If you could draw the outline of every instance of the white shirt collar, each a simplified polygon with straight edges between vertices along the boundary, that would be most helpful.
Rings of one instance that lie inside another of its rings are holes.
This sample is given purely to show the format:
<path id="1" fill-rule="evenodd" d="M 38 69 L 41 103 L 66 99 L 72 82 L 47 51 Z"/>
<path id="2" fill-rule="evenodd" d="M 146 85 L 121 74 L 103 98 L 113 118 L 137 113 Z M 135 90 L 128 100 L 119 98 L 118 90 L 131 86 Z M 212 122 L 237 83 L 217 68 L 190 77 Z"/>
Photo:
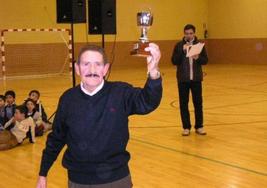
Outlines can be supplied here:
<path id="1" fill-rule="evenodd" d="M 195 39 L 194 37 L 191 41 L 188 42 L 192 45 Z"/>
<path id="2" fill-rule="evenodd" d="M 187 42 L 191 44 L 193 44 L 193 43 L 195 39 L 195 37 L 190 41 L 188 41 L 184 40 Z"/>
<path id="3" fill-rule="evenodd" d="M 99 92 L 103 87 L 104 85 L 104 79 L 102 82 L 94 91 L 90 92 L 89 92 L 84 88 L 84 84 L 81 82 L 80 86 L 82 91 L 86 94 L 90 96 L 92 96 Z"/>

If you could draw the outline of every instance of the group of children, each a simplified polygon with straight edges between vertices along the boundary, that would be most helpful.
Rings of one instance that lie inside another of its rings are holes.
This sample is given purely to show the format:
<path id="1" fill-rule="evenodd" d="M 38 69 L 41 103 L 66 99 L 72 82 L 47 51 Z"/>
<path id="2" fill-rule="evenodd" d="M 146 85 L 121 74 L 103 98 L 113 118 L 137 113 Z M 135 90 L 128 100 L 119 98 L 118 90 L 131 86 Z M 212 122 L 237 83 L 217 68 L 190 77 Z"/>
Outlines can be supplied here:
<path id="1" fill-rule="evenodd" d="M 40 97 L 40 93 L 38 90 L 34 90 L 30 91 L 28 97 L 22 105 L 16 105 L 15 101 L 16 95 L 14 91 L 10 90 L 3 95 L 0 95 L 0 150 L 10 149 L 22 143 L 24 139 L 29 138 L 30 142 L 33 143 L 35 142 L 35 136 L 42 136 L 44 132 L 49 131 L 52 127 L 52 125 L 47 118 L 44 108 L 41 104 L 39 99 Z"/>

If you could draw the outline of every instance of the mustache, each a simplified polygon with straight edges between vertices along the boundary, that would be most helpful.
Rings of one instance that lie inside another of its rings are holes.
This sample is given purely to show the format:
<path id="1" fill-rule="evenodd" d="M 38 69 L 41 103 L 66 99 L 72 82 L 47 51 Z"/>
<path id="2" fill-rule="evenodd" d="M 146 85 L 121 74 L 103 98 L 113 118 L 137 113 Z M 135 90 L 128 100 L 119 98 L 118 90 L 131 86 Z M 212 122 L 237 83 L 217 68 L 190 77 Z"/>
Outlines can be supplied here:
<path id="1" fill-rule="evenodd" d="M 84 75 L 87 77 L 100 77 L 98 74 L 92 73 L 90 74 Z"/>

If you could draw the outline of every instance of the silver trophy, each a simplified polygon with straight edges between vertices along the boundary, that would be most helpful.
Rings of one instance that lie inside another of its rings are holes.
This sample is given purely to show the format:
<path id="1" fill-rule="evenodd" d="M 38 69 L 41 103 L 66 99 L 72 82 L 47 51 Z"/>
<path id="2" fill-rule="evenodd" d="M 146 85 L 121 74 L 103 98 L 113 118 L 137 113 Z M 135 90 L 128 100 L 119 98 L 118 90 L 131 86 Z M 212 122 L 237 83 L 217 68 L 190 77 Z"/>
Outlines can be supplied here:
<path id="1" fill-rule="evenodd" d="M 149 11 L 143 11 L 137 13 L 137 24 L 141 29 L 141 35 L 139 39 L 139 42 L 134 44 L 134 47 L 130 54 L 132 55 L 146 57 L 150 55 L 150 52 L 148 52 L 144 50 L 149 44 L 149 42 L 147 34 L 149 27 L 152 25 L 153 21 L 153 16 L 151 12 Z"/>

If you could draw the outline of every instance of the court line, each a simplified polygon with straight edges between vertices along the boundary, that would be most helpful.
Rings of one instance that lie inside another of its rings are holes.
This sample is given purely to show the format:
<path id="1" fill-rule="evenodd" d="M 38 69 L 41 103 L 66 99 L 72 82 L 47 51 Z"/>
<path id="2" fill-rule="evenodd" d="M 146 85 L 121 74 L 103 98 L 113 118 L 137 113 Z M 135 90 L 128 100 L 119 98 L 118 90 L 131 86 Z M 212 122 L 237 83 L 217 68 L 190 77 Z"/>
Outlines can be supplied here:
<path id="1" fill-rule="evenodd" d="M 237 87 L 230 87 L 225 85 L 223 86 L 224 85 L 209 84 L 209 86 L 219 87 L 220 88 L 225 89 L 225 88 L 230 90 L 230 89 L 234 90 L 245 91 L 255 93 L 265 93 L 266 95 L 267 92 L 265 91 L 259 91 L 245 88 Z M 249 86 L 248 84 L 247 88 Z"/>
<path id="2" fill-rule="evenodd" d="M 209 112 L 205 112 L 205 114 L 212 115 L 228 116 L 246 116 L 246 117 L 248 116 L 257 117 L 255 116 L 259 117 L 263 117 L 261 116 L 266 117 L 267 115 L 267 113 L 263 114 L 259 114 L 261 113 L 256 114 L 250 113 L 251 114 L 242 113 L 236 114 L 238 113 L 221 113 L 217 112 L 219 113 Z"/>
<path id="3" fill-rule="evenodd" d="M 255 124 L 267 123 L 267 121 L 252 121 L 250 122 L 238 122 L 224 123 L 218 123 L 210 124 L 206 124 L 204 125 L 209 127 L 212 126 L 223 126 L 226 125 L 224 126 L 231 125 L 245 125 L 250 124 L 248 125 Z"/>
<path id="4" fill-rule="evenodd" d="M 128 127 L 132 129 L 139 128 L 143 129 L 144 128 L 149 128 L 147 129 L 152 128 L 177 128 L 180 126 L 131 126 L 133 127 Z"/>
<path id="5" fill-rule="evenodd" d="M 248 172 L 253 173 L 258 175 L 267 176 L 267 173 L 261 172 L 254 170 L 242 167 L 240 167 L 240 166 L 225 162 L 213 159 L 199 155 L 194 154 L 171 148 L 150 142 L 136 138 L 131 137 L 131 140 L 144 144 L 152 146 L 158 148 L 166 150 L 173 152 L 178 153 L 189 156 L 204 160 L 215 163 L 226 166 L 240 170 L 242 170 Z"/>
<path id="6" fill-rule="evenodd" d="M 259 86 L 267 84 L 267 82 L 261 82 L 261 83 L 246 85 L 249 86 Z"/>
<path id="7" fill-rule="evenodd" d="M 267 121 L 252 121 L 250 122 L 239 122 L 223 123 L 213 123 L 209 124 L 209 123 L 205 124 L 206 127 L 223 126 L 236 125 L 245 125 L 250 124 L 248 125 L 255 124 L 267 123 Z M 178 128 L 182 126 L 180 125 L 175 126 L 177 125 L 173 126 L 131 126 L 128 128 L 133 129 L 156 129 L 159 128 L 157 129 L 165 128 L 163 129 L 168 128 Z"/>
<path id="8" fill-rule="evenodd" d="M 267 100 L 261 100 L 259 101 L 248 102 L 240 103 L 232 104 L 219 106 L 207 107 L 203 109 L 206 110 L 219 109 L 223 108 L 232 107 L 236 107 L 245 105 L 254 104 L 265 102 L 267 102 Z M 172 101 L 169 105 L 173 108 L 178 109 L 179 107 L 174 104 L 178 103 L 178 100 L 176 100 Z"/>

